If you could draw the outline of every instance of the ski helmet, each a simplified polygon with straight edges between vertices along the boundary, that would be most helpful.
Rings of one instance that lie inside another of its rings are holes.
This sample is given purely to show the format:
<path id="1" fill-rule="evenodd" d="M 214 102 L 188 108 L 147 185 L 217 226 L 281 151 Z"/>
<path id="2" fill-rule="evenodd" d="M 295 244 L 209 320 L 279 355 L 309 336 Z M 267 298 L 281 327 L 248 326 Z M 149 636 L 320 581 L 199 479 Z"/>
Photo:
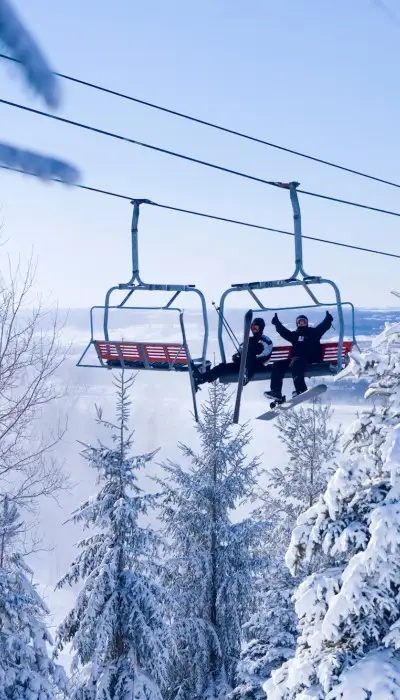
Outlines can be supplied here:
<path id="1" fill-rule="evenodd" d="M 260 318 L 254 318 L 251 325 L 258 325 L 260 329 L 261 333 L 264 330 L 265 326 L 265 322 L 263 318 L 259 317 Z"/>
<path id="2" fill-rule="evenodd" d="M 300 325 L 299 324 L 299 320 L 305 320 L 308 327 L 308 317 L 304 315 L 300 314 L 302 315 L 297 316 L 296 321 L 296 326 Z"/>

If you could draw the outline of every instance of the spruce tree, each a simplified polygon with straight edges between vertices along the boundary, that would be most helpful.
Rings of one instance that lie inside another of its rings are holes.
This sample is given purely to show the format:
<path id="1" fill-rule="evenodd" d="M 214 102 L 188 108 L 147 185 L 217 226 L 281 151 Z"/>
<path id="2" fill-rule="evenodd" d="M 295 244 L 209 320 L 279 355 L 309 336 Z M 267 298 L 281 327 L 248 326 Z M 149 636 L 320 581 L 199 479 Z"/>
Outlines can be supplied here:
<path id="1" fill-rule="evenodd" d="M 376 339 L 370 352 L 353 356 L 349 372 L 369 380 L 366 396 L 374 400 L 372 407 L 362 412 L 343 440 L 341 461 L 322 498 L 300 517 L 294 531 L 286 560 L 293 573 L 313 559 L 316 553 L 323 553 L 325 566 L 305 579 L 296 591 L 296 609 L 300 622 L 300 634 L 295 656 L 274 673 L 265 686 L 269 700 L 289 700 L 311 698 L 315 700 L 380 700 L 400 697 L 400 598 L 400 423 L 400 324 L 395 324 Z"/>
<path id="2" fill-rule="evenodd" d="M 97 409 L 97 422 L 111 432 L 113 444 L 109 447 L 100 442 L 97 446 L 85 445 L 83 456 L 97 472 L 101 488 L 95 496 L 82 504 L 72 516 L 74 523 L 82 523 L 89 535 L 79 543 L 79 554 L 58 587 L 83 581 L 83 586 L 72 609 L 58 630 L 57 644 L 60 651 L 68 642 L 72 644 L 74 678 L 72 700 L 159 700 L 165 665 L 165 628 L 162 612 L 162 593 L 156 581 L 157 553 L 157 538 L 150 528 L 141 525 L 139 519 L 153 506 L 154 497 L 143 494 L 138 485 L 138 471 L 146 467 L 155 453 L 131 456 L 132 434 L 129 429 L 130 403 L 128 393 L 134 381 L 134 377 L 126 381 L 123 373 L 115 379 L 117 394 L 116 423 L 104 420 L 101 409 Z"/>
<path id="3" fill-rule="evenodd" d="M 209 391 L 209 398 L 203 405 L 197 429 L 200 445 L 199 453 L 185 445 L 179 445 L 187 466 L 170 462 L 164 463 L 165 476 L 158 480 L 164 493 L 161 505 L 161 518 L 165 526 L 165 533 L 171 543 L 166 567 L 170 597 L 170 622 L 176 645 L 176 653 L 171 659 L 167 700 L 198 700 L 208 698 L 223 698 L 231 689 L 240 652 L 241 627 L 248 614 L 253 591 L 254 576 L 259 563 L 253 553 L 264 525 L 248 519 L 233 524 L 229 516 L 237 506 L 253 496 L 258 474 L 258 460 L 245 457 L 251 436 L 246 426 L 237 427 L 233 425 L 230 398 L 224 385 L 214 382 Z"/>
<path id="4" fill-rule="evenodd" d="M 25 532 L 25 526 L 15 504 L 6 496 L 0 496 L 0 700 L 52 700 L 63 697 L 67 687 L 67 680 L 63 669 L 52 660 L 50 653 L 53 642 L 45 623 L 45 619 L 49 612 L 36 587 L 31 581 L 33 574 L 19 551 L 19 536 Z"/>
<path id="5" fill-rule="evenodd" d="M 267 569 L 261 581 L 256 610 L 244 627 L 245 642 L 236 674 L 237 686 L 228 700 L 258 700 L 264 697 L 263 683 L 269 678 L 273 670 L 278 668 L 295 653 L 297 633 L 297 619 L 292 598 L 294 592 L 300 581 L 300 577 L 293 578 L 285 566 L 284 559 L 297 518 L 304 510 L 315 502 L 326 486 L 331 463 L 337 452 L 340 431 L 331 428 L 332 409 L 329 405 L 323 406 L 319 400 L 314 400 L 311 406 L 304 406 L 281 415 L 276 422 L 278 437 L 285 446 L 288 457 L 283 467 L 275 467 L 268 472 L 267 485 L 262 496 L 263 504 L 259 511 L 259 517 L 272 523 L 273 527 L 266 532 L 266 540 L 263 554 L 268 563 Z M 318 568 L 319 563 L 315 558 L 308 568 Z"/>

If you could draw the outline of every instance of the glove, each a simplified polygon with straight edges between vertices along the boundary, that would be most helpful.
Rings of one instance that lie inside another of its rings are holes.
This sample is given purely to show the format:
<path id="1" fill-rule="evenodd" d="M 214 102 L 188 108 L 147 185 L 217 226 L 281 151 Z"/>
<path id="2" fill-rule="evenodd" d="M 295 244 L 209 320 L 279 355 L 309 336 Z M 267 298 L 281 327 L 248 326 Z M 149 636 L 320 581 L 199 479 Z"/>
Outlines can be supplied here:
<path id="1" fill-rule="evenodd" d="M 278 316 L 276 312 L 274 316 L 271 321 L 272 325 L 276 326 L 278 322 Z"/>
<path id="2" fill-rule="evenodd" d="M 332 323 L 333 319 L 333 316 L 331 315 L 329 311 L 326 311 L 326 318 L 330 320 Z"/>
<path id="3" fill-rule="evenodd" d="M 232 357 L 232 361 L 238 363 L 236 362 L 240 362 L 240 359 L 241 357 L 239 353 L 235 353 Z"/>

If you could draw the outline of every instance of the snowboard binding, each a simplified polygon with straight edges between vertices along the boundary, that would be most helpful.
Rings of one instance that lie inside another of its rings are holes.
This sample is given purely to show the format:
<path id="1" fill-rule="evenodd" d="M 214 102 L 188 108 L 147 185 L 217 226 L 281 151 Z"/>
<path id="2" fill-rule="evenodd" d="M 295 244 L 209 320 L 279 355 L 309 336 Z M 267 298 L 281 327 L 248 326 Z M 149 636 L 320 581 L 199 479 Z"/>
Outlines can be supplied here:
<path id="1" fill-rule="evenodd" d="M 270 408 L 273 409 L 282 404 L 286 402 L 286 396 L 282 396 L 282 398 L 278 399 L 274 399 L 270 404 Z"/>

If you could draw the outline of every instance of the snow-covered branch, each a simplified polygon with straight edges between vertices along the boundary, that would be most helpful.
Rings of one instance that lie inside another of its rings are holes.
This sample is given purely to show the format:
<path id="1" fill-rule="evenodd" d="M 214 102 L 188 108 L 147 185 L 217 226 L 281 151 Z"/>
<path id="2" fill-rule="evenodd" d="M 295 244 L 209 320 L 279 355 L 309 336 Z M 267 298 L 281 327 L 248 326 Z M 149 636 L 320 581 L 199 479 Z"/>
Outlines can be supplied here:
<path id="1" fill-rule="evenodd" d="M 350 369 L 356 376 L 366 377 L 369 383 L 368 400 L 374 404 L 363 411 L 345 435 L 337 468 L 321 498 L 298 519 L 287 556 L 287 564 L 294 571 L 312 559 L 316 552 L 322 552 L 321 569 L 305 579 L 298 588 L 295 597 L 300 626 L 300 635 L 294 658 L 283 664 L 265 685 L 268 700 L 293 700 L 309 698 L 316 700 L 379 700 L 399 695 L 400 606 L 399 602 L 400 548 L 400 324 L 388 325 L 373 342 L 372 349 L 365 353 L 355 353 Z"/>

